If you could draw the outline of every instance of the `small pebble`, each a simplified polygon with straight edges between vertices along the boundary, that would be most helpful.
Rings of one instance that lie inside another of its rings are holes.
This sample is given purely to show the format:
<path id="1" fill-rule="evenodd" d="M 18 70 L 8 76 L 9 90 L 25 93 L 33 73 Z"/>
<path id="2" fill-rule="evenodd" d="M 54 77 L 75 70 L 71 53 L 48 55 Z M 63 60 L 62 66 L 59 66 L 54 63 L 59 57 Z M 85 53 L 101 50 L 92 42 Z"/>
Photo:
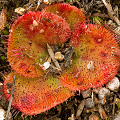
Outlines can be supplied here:
<path id="1" fill-rule="evenodd" d="M 89 109 L 95 108 L 94 107 L 94 102 L 92 98 L 87 98 L 85 101 L 85 107 Z"/>
<path id="2" fill-rule="evenodd" d="M 25 13 L 25 9 L 21 7 L 19 7 L 15 9 L 15 12 L 21 15 L 23 15 Z"/>
<path id="3" fill-rule="evenodd" d="M 6 111 L 0 106 L 0 120 L 5 120 L 6 115 Z M 11 112 L 9 112 L 9 115 L 8 120 L 13 120 Z"/>
<path id="4" fill-rule="evenodd" d="M 0 120 L 4 120 L 6 115 L 6 111 L 4 109 L 0 108 Z"/>
<path id="5" fill-rule="evenodd" d="M 99 99 L 103 99 L 108 95 L 110 95 L 110 90 L 104 87 L 102 87 L 99 91 L 98 93 Z"/>
<path id="6" fill-rule="evenodd" d="M 43 65 L 43 69 L 45 70 L 49 68 L 50 67 L 50 63 L 49 62 L 45 62 Z"/>
<path id="7" fill-rule="evenodd" d="M 61 61 L 64 59 L 64 55 L 61 54 L 61 52 L 56 52 L 55 55 L 55 59 Z"/>
<path id="8" fill-rule="evenodd" d="M 94 70 L 94 66 L 93 61 L 89 61 L 89 63 L 87 65 L 87 69 L 92 70 Z"/>
<path id="9" fill-rule="evenodd" d="M 120 82 L 118 78 L 116 77 L 115 77 L 106 85 L 107 89 L 108 87 L 111 91 L 118 92 L 119 86 L 120 86 Z"/>
<path id="10" fill-rule="evenodd" d="M 96 94 L 98 94 L 100 89 L 100 87 L 96 88 L 92 91 Z"/>
<path id="11" fill-rule="evenodd" d="M 93 114 L 89 116 L 89 120 L 100 120 L 99 117 Z"/>
<path id="12" fill-rule="evenodd" d="M 91 90 L 89 89 L 85 90 L 82 90 L 81 93 L 83 97 L 83 98 L 87 98 L 91 96 Z"/>

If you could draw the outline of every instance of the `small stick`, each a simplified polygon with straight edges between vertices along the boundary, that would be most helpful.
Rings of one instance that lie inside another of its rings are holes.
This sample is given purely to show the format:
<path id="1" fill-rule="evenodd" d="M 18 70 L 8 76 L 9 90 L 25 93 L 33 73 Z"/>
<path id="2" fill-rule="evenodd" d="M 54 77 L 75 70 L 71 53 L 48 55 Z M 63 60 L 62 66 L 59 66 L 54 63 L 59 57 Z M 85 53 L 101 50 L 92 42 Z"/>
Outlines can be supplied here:
<path id="1" fill-rule="evenodd" d="M 114 116 L 115 112 L 115 103 L 113 103 L 112 113 Z M 114 102 L 116 100 L 116 96 L 114 96 Z"/>
<path id="2" fill-rule="evenodd" d="M 55 64 L 55 65 L 59 71 L 62 71 L 60 66 L 58 62 L 54 57 L 54 53 L 51 47 L 47 44 L 48 52 L 51 58 Z"/>
<path id="3" fill-rule="evenodd" d="M 42 2 L 42 0 L 38 0 L 37 7 L 36 8 L 36 12 L 38 8 Z"/>
<path id="4" fill-rule="evenodd" d="M 14 94 L 15 84 L 15 78 L 16 80 L 15 76 L 15 74 L 13 80 L 13 85 L 12 89 L 11 96 L 8 107 L 8 110 L 7 111 L 5 120 L 9 120 L 9 114 L 11 107 L 12 102 Z"/>
<path id="5" fill-rule="evenodd" d="M 93 16 L 94 16 L 107 17 L 107 18 L 110 17 L 106 14 L 98 13 L 94 13 Z"/>
<path id="6" fill-rule="evenodd" d="M 120 100 L 116 101 L 115 100 L 112 104 L 111 102 L 111 105 L 115 104 L 120 103 Z"/>

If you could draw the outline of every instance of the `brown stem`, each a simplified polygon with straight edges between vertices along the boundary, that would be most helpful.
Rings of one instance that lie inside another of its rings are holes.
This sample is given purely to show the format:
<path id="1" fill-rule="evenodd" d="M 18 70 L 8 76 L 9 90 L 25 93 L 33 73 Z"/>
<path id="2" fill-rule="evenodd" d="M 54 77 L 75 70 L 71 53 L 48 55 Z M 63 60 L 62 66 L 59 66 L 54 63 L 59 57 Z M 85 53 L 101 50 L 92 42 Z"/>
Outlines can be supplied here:
<path id="1" fill-rule="evenodd" d="M 16 80 L 15 76 L 15 74 L 13 80 L 12 92 L 11 93 L 11 97 L 9 102 L 8 109 L 7 111 L 5 120 L 9 120 L 9 115 L 11 107 L 14 94 L 15 84 L 15 78 Z"/>

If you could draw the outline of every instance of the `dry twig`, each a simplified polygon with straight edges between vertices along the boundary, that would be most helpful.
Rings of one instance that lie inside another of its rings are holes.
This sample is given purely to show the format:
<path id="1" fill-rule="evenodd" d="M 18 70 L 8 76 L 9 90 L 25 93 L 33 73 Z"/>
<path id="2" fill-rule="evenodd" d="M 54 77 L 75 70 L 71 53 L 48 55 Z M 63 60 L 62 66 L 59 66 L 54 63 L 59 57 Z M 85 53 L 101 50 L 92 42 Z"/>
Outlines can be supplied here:
<path id="1" fill-rule="evenodd" d="M 0 29 L 1 31 L 4 27 L 6 22 L 7 16 L 6 18 L 7 9 L 3 9 L 0 15 Z"/>
<path id="2" fill-rule="evenodd" d="M 9 120 L 9 115 L 10 111 L 13 98 L 14 94 L 15 84 L 15 78 L 16 80 L 15 75 L 13 79 L 13 84 L 12 88 L 11 97 L 9 102 L 8 109 L 7 111 L 5 120 Z"/>
<path id="3" fill-rule="evenodd" d="M 54 57 L 54 53 L 51 47 L 47 44 L 48 52 L 55 65 L 59 71 L 62 71 L 60 66 L 58 62 Z"/>
<path id="4" fill-rule="evenodd" d="M 115 103 L 113 103 L 112 113 L 114 116 L 115 112 Z M 116 100 L 116 96 L 114 96 L 114 102 Z"/>

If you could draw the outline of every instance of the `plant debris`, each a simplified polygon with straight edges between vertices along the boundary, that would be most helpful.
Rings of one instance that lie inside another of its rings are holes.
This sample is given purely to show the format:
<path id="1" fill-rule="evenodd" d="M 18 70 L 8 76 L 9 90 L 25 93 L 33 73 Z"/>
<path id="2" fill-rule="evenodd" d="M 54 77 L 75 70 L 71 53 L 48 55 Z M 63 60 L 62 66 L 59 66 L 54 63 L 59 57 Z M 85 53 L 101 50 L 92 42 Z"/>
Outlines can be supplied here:
<path id="1" fill-rule="evenodd" d="M 4 27 L 7 19 L 6 12 L 7 14 L 7 10 L 6 9 L 2 9 L 2 11 L 0 15 L 0 29 L 1 31 Z"/>
<path id="2" fill-rule="evenodd" d="M 16 79 L 14 75 L 12 87 L 11 97 L 9 102 L 8 109 L 7 111 L 5 120 L 9 120 L 9 115 L 11 107 L 14 94 L 15 86 L 15 79 Z"/>

